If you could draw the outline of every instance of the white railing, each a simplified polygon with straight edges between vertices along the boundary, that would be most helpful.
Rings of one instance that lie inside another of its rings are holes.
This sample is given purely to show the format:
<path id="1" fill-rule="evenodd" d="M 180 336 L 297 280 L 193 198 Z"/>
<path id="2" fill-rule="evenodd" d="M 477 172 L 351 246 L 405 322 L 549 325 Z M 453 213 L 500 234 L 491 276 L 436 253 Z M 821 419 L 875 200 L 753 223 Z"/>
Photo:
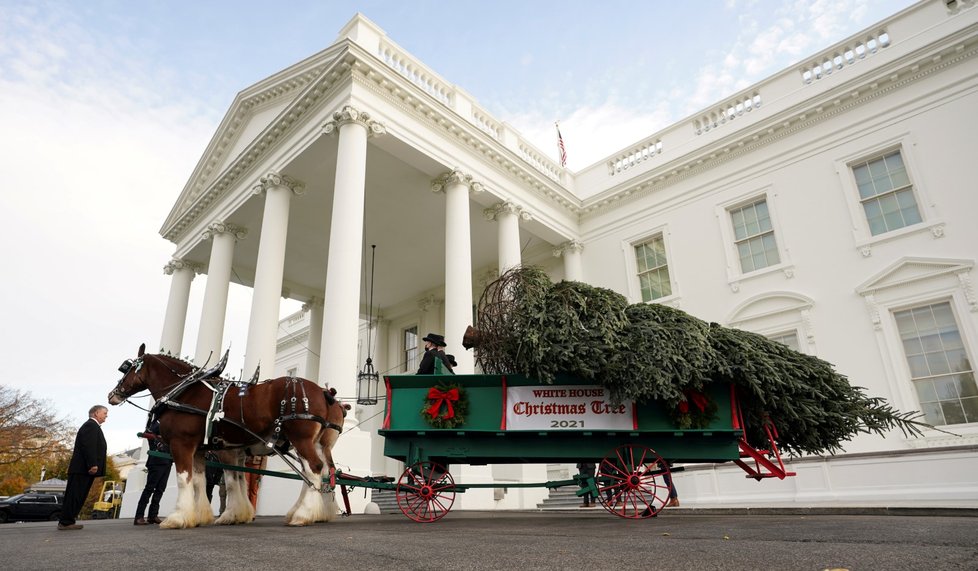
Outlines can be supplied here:
<path id="1" fill-rule="evenodd" d="M 800 71 L 803 83 L 810 84 L 846 67 L 850 66 L 867 57 L 875 54 L 891 45 L 891 39 L 889 33 L 884 29 L 848 44 L 823 53 L 811 60 L 802 67 Z"/>
<path id="2" fill-rule="evenodd" d="M 378 55 L 386 64 L 439 101 L 448 106 L 452 106 L 450 94 L 453 90 L 444 83 L 425 67 L 409 56 L 402 54 L 399 50 L 382 40 L 378 49 Z"/>
<path id="3" fill-rule="evenodd" d="M 541 154 L 531 145 L 520 138 L 518 146 L 519 154 L 521 158 L 546 176 L 552 180 L 559 182 L 561 169 L 557 164 Z"/>
<path id="4" fill-rule="evenodd" d="M 746 94 L 739 95 L 715 107 L 694 120 L 692 126 L 697 136 L 715 129 L 736 118 L 760 108 L 762 104 L 762 100 L 759 90 L 755 90 Z"/>
<path id="5" fill-rule="evenodd" d="M 650 159 L 657 155 L 662 153 L 663 145 L 661 139 L 644 141 L 637 146 L 611 158 L 607 163 L 609 174 L 613 176 L 636 166 L 640 163 Z"/>

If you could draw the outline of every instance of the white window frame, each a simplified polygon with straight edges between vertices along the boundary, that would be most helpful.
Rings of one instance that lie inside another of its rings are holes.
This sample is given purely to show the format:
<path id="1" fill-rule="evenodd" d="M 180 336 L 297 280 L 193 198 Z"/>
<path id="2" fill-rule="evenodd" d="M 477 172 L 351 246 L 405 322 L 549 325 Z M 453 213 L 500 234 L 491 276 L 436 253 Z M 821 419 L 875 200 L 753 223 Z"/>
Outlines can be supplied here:
<path id="1" fill-rule="evenodd" d="M 978 332 L 975 315 L 978 311 L 978 301 L 972 283 L 975 263 L 969 260 L 904 257 L 855 289 L 864 298 L 871 322 L 877 334 L 877 341 L 882 358 L 885 378 L 893 395 L 884 395 L 896 409 L 903 411 L 919 410 L 920 406 L 893 313 L 916 307 L 944 302 L 949 302 L 969 357 L 978 360 Z M 905 441 L 910 447 L 921 448 L 978 443 L 978 424 L 950 425 L 959 437 L 926 428 L 922 438 L 909 438 Z"/>
<path id="2" fill-rule="evenodd" d="M 798 349 L 801 353 L 816 355 L 815 330 L 813 322 L 813 310 L 815 302 L 809 297 L 790 291 L 773 291 L 754 296 L 737 306 L 726 319 L 727 326 L 753 332 L 766 337 L 794 332 L 798 341 Z"/>
<path id="3" fill-rule="evenodd" d="M 872 256 L 872 247 L 878 244 L 916 234 L 930 232 L 934 238 L 944 237 L 944 221 L 938 217 L 931 199 L 928 194 L 926 180 L 918 164 L 912 151 L 916 144 L 909 134 L 904 133 L 839 157 L 833 161 L 850 216 L 855 248 L 865 257 Z M 907 173 L 922 222 L 873 236 L 871 232 L 860 197 L 853 170 L 853 165 L 860 164 L 872 159 L 876 159 L 896 150 L 900 151 Z"/>
<path id="4" fill-rule="evenodd" d="M 399 333 L 398 348 L 399 355 L 398 362 L 403 368 L 404 372 L 409 373 L 413 372 L 409 362 L 407 360 L 407 352 L 409 348 L 406 345 L 405 335 L 409 329 L 414 329 L 419 344 L 415 348 L 419 362 L 422 352 L 420 342 L 422 338 L 420 324 L 416 322 L 401 325 L 398 329 Z"/>
<path id="5" fill-rule="evenodd" d="M 680 299 L 679 290 L 679 284 L 676 275 L 673 252 L 671 246 L 671 233 L 667 224 L 664 224 L 625 238 L 621 243 L 627 275 L 628 293 L 629 299 L 634 303 L 654 303 L 670 305 L 678 308 Z M 642 298 L 635 251 L 636 247 L 653 239 L 660 234 L 663 241 L 669 273 L 671 291 L 670 295 L 644 302 Z"/>
<path id="6" fill-rule="evenodd" d="M 794 266 L 789 256 L 788 238 L 781 227 L 778 209 L 778 195 L 771 184 L 762 188 L 741 194 L 730 200 L 719 204 L 714 208 L 722 240 L 725 257 L 728 284 L 733 292 L 738 292 L 743 281 L 781 272 L 787 278 L 794 277 Z M 736 245 L 731 211 L 762 200 L 766 202 L 779 255 L 780 263 L 746 273 L 742 271 L 740 257 Z"/>

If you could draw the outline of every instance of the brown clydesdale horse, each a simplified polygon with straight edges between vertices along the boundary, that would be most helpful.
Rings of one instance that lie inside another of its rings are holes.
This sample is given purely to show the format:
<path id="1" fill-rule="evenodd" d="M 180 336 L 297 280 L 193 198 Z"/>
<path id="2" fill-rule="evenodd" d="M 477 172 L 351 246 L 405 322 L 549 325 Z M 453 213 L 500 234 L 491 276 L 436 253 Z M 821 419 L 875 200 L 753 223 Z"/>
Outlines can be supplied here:
<path id="1" fill-rule="evenodd" d="M 272 444 L 281 450 L 289 442 L 297 454 L 300 466 L 296 470 L 305 481 L 298 499 L 286 516 L 286 525 L 300 526 L 334 519 L 337 509 L 331 495 L 325 496 L 327 485 L 322 482 L 324 468 L 333 468 L 331 450 L 342 429 L 346 408 L 317 384 L 304 379 L 282 377 L 249 385 L 243 389 L 236 384 L 211 378 L 191 364 L 172 356 L 146 353 L 142 344 L 135 359 L 126 361 L 120 369 L 125 374 L 108 396 L 109 404 L 118 405 L 133 395 L 148 389 L 162 411 L 159 415 L 161 438 L 169 445 L 177 472 L 178 494 L 175 509 L 159 527 L 166 528 L 187 528 L 214 523 L 214 516 L 204 490 L 204 442 L 207 430 L 206 421 L 213 402 L 224 400 L 217 413 L 223 413 L 222 421 L 213 423 L 207 447 L 219 450 L 220 462 L 243 467 L 246 454 L 268 454 Z M 227 507 L 215 523 L 222 524 L 250 523 L 255 510 L 248 499 L 244 472 L 226 469 Z"/>

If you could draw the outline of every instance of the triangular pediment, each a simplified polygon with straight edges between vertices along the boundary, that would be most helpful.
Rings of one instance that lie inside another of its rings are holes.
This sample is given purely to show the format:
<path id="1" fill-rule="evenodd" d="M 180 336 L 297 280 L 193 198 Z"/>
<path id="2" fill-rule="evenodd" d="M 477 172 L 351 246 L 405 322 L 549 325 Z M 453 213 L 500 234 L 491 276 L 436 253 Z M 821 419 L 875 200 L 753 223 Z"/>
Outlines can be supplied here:
<path id="1" fill-rule="evenodd" d="M 889 266 L 856 288 L 859 294 L 864 295 L 883 290 L 941 276 L 970 270 L 975 263 L 971 260 L 936 258 L 904 257 Z"/>
<path id="2" fill-rule="evenodd" d="M 164 230 L 191 209 L 201 195 L 205 193 L 212 183 L 245 152 L 259 136 L 291 109 L 320 76 L 342 53 L 344 41 L 340 40 L 325 50 L 241 91 L 235 98 L 162 227 Z"/>
<path id="3" fill-rule="evenodd" d="M 797 293 L 787 292 L 774 292 L 760 295 L 747 300 L 734 310 L 727 321 L 728 324 L 734 325 L 768 316 L 806 309 L 815 305 L 812 299 Z"/>

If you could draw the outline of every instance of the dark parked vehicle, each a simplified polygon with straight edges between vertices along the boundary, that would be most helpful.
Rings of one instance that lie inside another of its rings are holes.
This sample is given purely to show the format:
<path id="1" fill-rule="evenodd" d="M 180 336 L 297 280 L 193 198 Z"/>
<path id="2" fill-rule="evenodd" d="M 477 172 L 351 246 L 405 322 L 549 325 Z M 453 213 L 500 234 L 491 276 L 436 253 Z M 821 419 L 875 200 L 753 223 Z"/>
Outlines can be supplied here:
<path id="1" fill-rule="evenodd" d="M 59 520 L 63 505 L 63 498 L 62 494 L 25 493 L 12 496 L 0 501 L 0 523 L 33 520 Z"/>

